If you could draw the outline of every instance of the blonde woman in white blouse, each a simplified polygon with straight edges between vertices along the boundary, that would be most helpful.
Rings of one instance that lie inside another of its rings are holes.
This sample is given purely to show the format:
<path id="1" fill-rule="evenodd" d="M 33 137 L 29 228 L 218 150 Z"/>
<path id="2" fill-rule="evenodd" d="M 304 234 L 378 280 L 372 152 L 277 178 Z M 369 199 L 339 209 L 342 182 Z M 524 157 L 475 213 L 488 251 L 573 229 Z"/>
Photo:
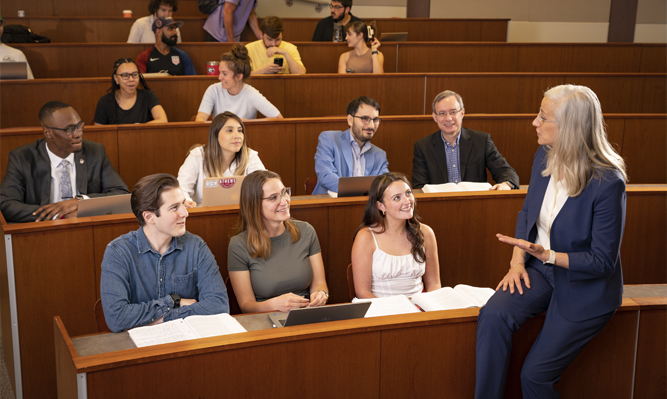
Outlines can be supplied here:
<path id="1" fill-rule="evenodd" d="M 230 112 L 225 112 L 216 116 L 211 123 L 208 143 L 204 145 L 198 144 L 191 149 L 187 158 L 179 170 L 178 179 L 186 198 L 185 207 L 194 207 L 202 203 L 203 179 L 210 177 L 243 176 L 258 170 L 266 170 L 257 153 L 247 146 L 244 124 L 238 116 Z"/>

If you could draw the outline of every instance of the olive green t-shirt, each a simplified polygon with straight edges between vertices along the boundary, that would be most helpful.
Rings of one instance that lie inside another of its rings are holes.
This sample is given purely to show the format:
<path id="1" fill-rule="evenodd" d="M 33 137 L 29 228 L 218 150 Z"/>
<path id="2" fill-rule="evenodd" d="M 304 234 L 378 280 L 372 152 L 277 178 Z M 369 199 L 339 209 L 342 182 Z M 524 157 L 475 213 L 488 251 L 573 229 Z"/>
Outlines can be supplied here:
<path id="1" fill-rule="evenodd" d="M 291 234 L 286 230 L 279 236 L 271 238 L 271 254 L 267 260 L 261 257 L 253 258 L 249 255 L 246 242 L 247 232 L 243 232 L 231 238 L 228 250 L 228 259 L 227 266 L 229 271 L 249 271 L 252 287 L 257 301 L 261 302 L 289 292 L 302 296 L 309 296 L 309 290 L 313 277 L 313 273 L 309 257 L 321 252 L 317 235 L 314 229 L 308 222 L 293 220 L 301 234 L 300 240 L 293 243 Z"/>

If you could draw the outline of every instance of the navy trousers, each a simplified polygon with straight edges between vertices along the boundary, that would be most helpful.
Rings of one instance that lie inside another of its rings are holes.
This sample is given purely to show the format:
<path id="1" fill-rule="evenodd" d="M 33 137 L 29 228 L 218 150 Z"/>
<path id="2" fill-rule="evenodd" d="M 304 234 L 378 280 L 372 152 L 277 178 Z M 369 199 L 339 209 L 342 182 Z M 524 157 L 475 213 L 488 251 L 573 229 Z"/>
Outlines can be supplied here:
<path id="1" fill-rule="evenodd" d="M 545 323 L 525 361 L 521 373 L 521 384 L 524 399 L 535 398 L 560 398 L 553 385 L 558 382 L 563 371 L 574 359 L 588 342 L 608 323 L 615 311 L 584 321 L 574 322 L 566 319 L 560 314 L 554 295 L 552 266 L 547 266 L 536 263 L 526 267 L 530 281 L 531 289 L 523 288 L 524 294 L 520 295 L 515 289 L 515 293 L 498 290 L 481 310 L 478 319 L 476 351 L 476 381 L 475 398 L 482 399 L 503 398 L 512 344 L 513 333 L 518 330 L 525 321 L 543 311 L 547 310 Z"/>

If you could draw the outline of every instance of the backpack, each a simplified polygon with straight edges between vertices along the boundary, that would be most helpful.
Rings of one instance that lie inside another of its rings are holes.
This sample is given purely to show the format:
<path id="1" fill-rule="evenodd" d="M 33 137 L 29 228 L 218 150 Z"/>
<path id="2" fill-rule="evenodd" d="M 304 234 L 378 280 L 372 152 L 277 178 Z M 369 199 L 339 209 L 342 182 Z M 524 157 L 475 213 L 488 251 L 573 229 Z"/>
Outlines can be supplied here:
<path id="1" fill-rule="evenodd" d="M 197 0 L 198 9 L 203 13 L 206 14 L 210 14 L 214 12 L 217 8 L 219 6 L 218 1 L 219 0 Z"/>
<path id="2" fill-rule="evenodd" d="M 32 32 L 30 28 L 20 25 L 4 25 L 4 32 L 0 40 L 3 43 L 49 43 L 52 41 L 50 39 L 44 36 L 38 35 Z"/>

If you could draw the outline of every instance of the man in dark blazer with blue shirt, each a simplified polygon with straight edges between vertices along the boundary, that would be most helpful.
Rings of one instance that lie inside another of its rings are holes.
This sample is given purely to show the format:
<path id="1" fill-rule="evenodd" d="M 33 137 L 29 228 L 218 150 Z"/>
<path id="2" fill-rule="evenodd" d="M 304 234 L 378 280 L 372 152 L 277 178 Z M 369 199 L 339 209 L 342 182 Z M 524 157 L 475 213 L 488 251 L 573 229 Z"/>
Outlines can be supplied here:
<path id="1" fill-rule="evenodd" d="M 338 193 L 338 181 L 340 177 L 367 176 L 381 175 L 388 172 L 388 163 L 385 151 L 369 142 L 374 136 L 381 121 L 379 117 L 380 108 L 377 102 L 371 98 L 363 96 L 352 101 L 347 108 L 347 120 L 350 128 L 345 131 L 324 131 L 319 135 L 317 151 L 315 155 L 315 169 L 318 181 L 312 194 L 325 194 L 330 191 Z"/>
<path id="2" fill-rule="evenodd" d="M 415 189 L 421 188 L 426 184 L 458 183 L 462 181 L 473 182 L 487 182 L 487 167 L 496 183 L 491 189 L 496 190 L 519 189 L 519 178 L 515 171 L 498 151 L 488 133 L 473 130 L 461 127 L 465 111 L 461 96 L 453 91 L 447 90 L 437 95 L 433 102 L 433 117 L 440 130 L 417 141 L 414 145 L 414 152 L 412 178 L 412 184 Z"/>
<path id="3" fill-rule="evenodd" d="M 24 222 L 48 220 L 59 218 L 77 217 L 78 201 L 85 198 L 109 195 L 129 194 L 128 188 L 111 164 L 101 144 L 83 140 L 83 129 L 84 123 L 74 109 L 65 103 L 53 101 L 44 105 L 40 111 L 39 118 L 45 137 L 33 143 L 16 148 L 9 153 L 7 169 L 0 188 L 0 208 L 7 222 Z"/>

